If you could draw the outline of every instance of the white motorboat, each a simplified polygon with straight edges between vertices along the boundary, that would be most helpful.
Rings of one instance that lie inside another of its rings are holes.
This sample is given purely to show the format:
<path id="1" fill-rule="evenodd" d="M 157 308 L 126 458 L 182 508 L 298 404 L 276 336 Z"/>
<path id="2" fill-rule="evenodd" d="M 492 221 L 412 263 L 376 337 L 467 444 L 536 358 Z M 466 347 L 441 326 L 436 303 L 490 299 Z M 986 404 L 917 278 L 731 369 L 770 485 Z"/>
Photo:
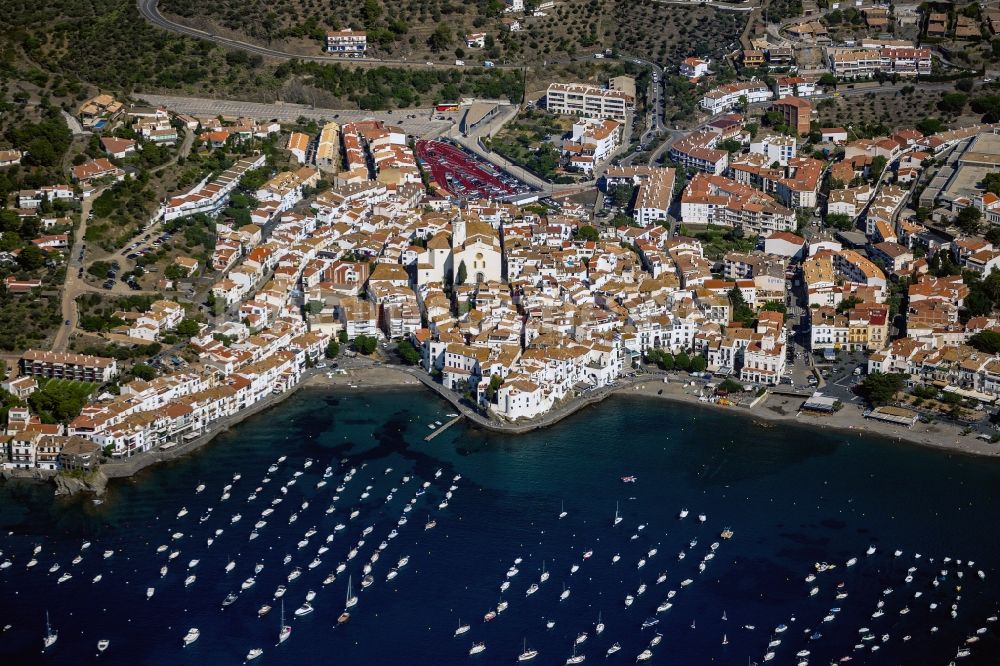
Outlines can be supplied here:
<path id="1" fill-rule="evenodd" d="M 110 558 L 112 555 L 113 557 L 114 551 L 112 550 L 105 550 L 103 554 L 103 558 L 106 559 Z"/>
<path id="2" fill-rule="evenodd" d="M 92 584 L 95 584 L 101 581 L 103 577 L 102 574 L 97 574 L 92 580 Z"/>
<path id="3" fill-rule="evenodd" d="M 187 515 L 188 515 L 188 511 L 186 507 L 182 507 L 178 513 L 176 518 L 181 518 Z"/>
<path id="4" fill-rule="evenodd" d="M 708 517 L 704 514 L 702 513 L 698 515 L 698 519 L 700 523 L 702 523 L 706 522 L 707 518 Z"/>
<path id="5" fill-rule="evenodd" d="M 276 590 L 273 596 L 277 599 L 282 597 L 286 591 L 286 587 L 283 585 L 279 585 Z"/>
<path id="6" fill-rule="evenodd" d="M 684 508 L 679 512 L 679 518 L 682 519 L 686 518 L 689 514 L 689 513 L 688 509 Z"/>
<path id="7" fill-rule="evenodd" d="M 111 642 L 107 639 L 100 639 L 97 644 L 97 648 L 99 653 L 103 653 L 109 646 Z"/>
<path id="8" fill-rule="evenodd" d="M 874 545 L 870 545 L 866 551 L 867 556 L 868 555 L 872 555 L 876 552 L 876 548 Z"/>
<path id="9" fill-rule="evenodd" d="M 484 642 L 481 642 L 473 644 L 469 651 L 469 655 L 475 655 L 481 653 L 485 651 L 486 647 Z"/>
<path id="10" fill-rule="evenodd" d="M 297 567 L 293 571 L 288 574 L 287 579 L 290 583 L 291 582 L 298 578 L 302 574 L 301 569 Z"/>
<path id="11" fill-rule="evenodd" d="M 193 568 L 197 566 L 201 560 L 197 559 L 191 559 L 188 564 L 188 568 Z"/>
<path id="12" fill-rule="evenodd" d="M 200 633 L 199 629 L 195 628 L 190 628 L 187 633 L 183 639 L 183 643 L 185 647 L 191 644 L 196 641 L 200 637 Z"/>
<path id="13" fill-rule="evenodd" d="M 254 648 L 249 651 L 246 657 L 247 662 L 251 661 L 259 657 L 263 654 L 263 650 L 260 648 Z"/>
<path id="14" fill-rule="evenodd" d="M 315 610 L 309 602 L 305 602 L 302 606 L 295 610 L 294 615 L 297 617 L 302 617 L 312 613 Z"/>
<path id="15" fill-rule="evenodd" d="M 232 571 L 235 567 L 236 565 L 235 561 L 230 560 L 225 567 L 225 572 L 228 573 Z"/>
<path id="16" fill-rule="evenodd" d="M 187 576 L 184 582 L 185 587 L 187 587 L 193 584 L 196 580 L 196 576 L 194 575 L 190 575 L 188 576 Z"/>
<path id="17" fill-rule="evenodd" d="M 245 590 L 249 589 L 254 586 L 255 582 L 256 582 L 254 577 L 250 577 L 244 581 L 241 585 L 241 590 Z"/>
<path id="18" fill-rule="evenodd" d="M 636 661 L 647 661 L 652 658 L 653 654 L 651 650 L 646 649 L 637 656 Z"/>
<path id="19" fill-rule="evenodd" d="M 150 599 L 154 596 L 155 592 L 155 588 L 151 587 L 148 587 L 146 591 L 146 599 Z"/>
<path id="20" fill-rule="evenodd" d="M 606 655 L 609 656 L 621 650 L 620 644 L 616 642 L 611 646 L 607 649 Z"/>

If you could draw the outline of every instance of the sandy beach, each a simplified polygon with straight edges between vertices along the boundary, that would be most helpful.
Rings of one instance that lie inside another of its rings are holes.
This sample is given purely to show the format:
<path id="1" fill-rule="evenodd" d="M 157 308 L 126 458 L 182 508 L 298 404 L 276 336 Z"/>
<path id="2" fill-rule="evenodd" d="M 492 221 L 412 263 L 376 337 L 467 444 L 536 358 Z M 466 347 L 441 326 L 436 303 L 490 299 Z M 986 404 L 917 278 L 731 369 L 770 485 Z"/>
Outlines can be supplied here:
<path id="1" fill-rule="evenodd" d="M 303 386 L 315 388 L 326 387 L 346 387 L 362 389 L 380 389 L 409 388 L 420 386 L 421 382 L 409 374 L 399 369 L 389 366 L 369 366 L 365 367 L 344 370 L 340 373 L 327 374 L 323 371 L 318 371 L 303 382 Z"/>
<path id="2" fill-rule="evenodd" d="M 825 415 L 800 412 L 801 399 L 771 394 L 750 410 L 744 408 L 719 405 L 699 401 L 694 388 L 684 388 L 682 381 L 664 384 L 661 379 L 651 381 L 621 390 L 618 393 L 649 396 L 686 403 L 700 408 L 721 410 L 757 421 L 772 423 L 789 423 L 818 429 L 838 431 L 848 435 L 865 436 L 881 436 L 895 441 L 912 443 L 965 454 L 995 457 L 1000 457 L 1000 445 L 977 439 L 972 434 L 962 435 L 962 428 L 950 423 L 916 424 L 911 428 L 865 419 L 858 405 L 848 404 L 837 413 Z"/>

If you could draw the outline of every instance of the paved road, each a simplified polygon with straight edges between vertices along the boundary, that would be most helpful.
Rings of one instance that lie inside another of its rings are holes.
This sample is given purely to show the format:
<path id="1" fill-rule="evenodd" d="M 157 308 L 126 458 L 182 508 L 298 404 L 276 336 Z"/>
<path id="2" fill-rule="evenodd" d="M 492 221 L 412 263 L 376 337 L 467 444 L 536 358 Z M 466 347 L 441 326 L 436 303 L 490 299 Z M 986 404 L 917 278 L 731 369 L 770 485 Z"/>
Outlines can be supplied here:
<path id="1" fill-rule="evenodd" d="M 419 108 L 396 111 L 370 111 L 354 109 L 340 109 L 318 108 L 307 105 L 280 102 L 266 103 L 172 95 L 137 93 L 151 105 L 162 105 L 181 113 L 198 116 L 249 117 L 262 120 L 294 121 L 301 117 L 319 121 L 335 121 L 342 124 L 367 119 L 374 119 L 401 126 L 408 134 L 421 137 L 436 136 L 451 125 L 451 121 L 434 119 L 434 110 L 429 108 Z"/>
<path id="2" fill-rule="evenodd" d="M 402 65 L 427 69 L 460 69 L 452 62 L 436 63 L 429 61 L 413 61 L 402 59 L 390 59 L 370 57 L 362 58 L 343 58 L 326 55 L 293 53 L 283 51 L 222 36 L 170 21 L 160 13 L 157 6 L 158 0 L 137 0 L 136 4 L 140 15 L 147 21 L 156 26 L 166 30 L 199 39 L 207 40 L 228 48 L 237 49 L 265 57 L 284 60 L 293 59 L 331 64 L 340 64 L 352 66 L 382 66 L 387 64 Z M 499 69 L 519 69 L 521 65 L 495 65 Z"/>
<path id="3" fill-rule="evenodd" d="M 89 216 L 93 201 L 102 193 L 102 189 L 94 192 L 90 197 L 83 200 L 80 213 L 80 222 L 76 235 L 77 241 L 72 248 L 66 267 L 66 277 L 62 292 L 61 309 L 62 323 L 56 333 L 52 345 L 52 351 L 65 351 L 70 336 L 78 322 L 78 313 L 76 305 L 76 298 L 84 291 L 89 290 L 84 278 L 77 278 L 78 271 L 84 266 L 84 262 L 81 258 L 84 253 L 84 240 Z"/>

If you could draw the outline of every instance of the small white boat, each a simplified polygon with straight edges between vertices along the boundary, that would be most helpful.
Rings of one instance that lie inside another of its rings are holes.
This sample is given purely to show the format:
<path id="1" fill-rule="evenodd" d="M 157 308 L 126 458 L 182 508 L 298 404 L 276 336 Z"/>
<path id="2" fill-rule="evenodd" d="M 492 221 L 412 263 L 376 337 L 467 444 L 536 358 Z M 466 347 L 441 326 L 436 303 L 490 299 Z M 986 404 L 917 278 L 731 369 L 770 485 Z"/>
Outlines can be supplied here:
<path id="1" fill-rule="evenodd" d="M 679 512 L 679 518 L 682 519 L 686 518 L 689 514 L 689 513 L 688 509 L 684 508 Z"/>
<path id="2" fill-rule="evenodd" d="M 101 581 L 103 576 L 101 575 L 103 574 L 98 574 L 92 579 L 92 583 L 95 584 Z"/>
<path id="3" fill-rule="evenodd" d="M 564 584 L 563 589 L 558 600 L 563 601 L 566 599 L 570 596 L 570 589 L 565 587 L 565 585 Z"/>
<path id="4" fill-rule="evenodd" d="M 309 602 L 306 602 L 293 613 L 297 617 L 302 617 L 312 613 L 314 609 Z"/>
<path id="5" fill-rule="evenodd" d="M 60 584 L 65 582 L 71 579 L 72 575 L 68 572 L 64 572 L 59 578 L 56 582 Z"/>
<path id="6" fill-rule="evenodd" d="M 184 583 L 185 587 L 187 587 L 194 583 L 196 580 L 196 576 L 194 575 L 190 575 L 185 579 Z"/>
<path id="7" fill-rule="evenodd" d="M 620 644 L 616 642 L 611 646 L 608 649 L 606 653 L 608 657 L 612 654 L 616 653 L 621 650 Z"/>
<path id="8" fill-rule="evenodd" d="M 114 553 L 114 551 L 112 550 L 105 550 L 103 554 L 103 558 L 106 559 L 110 558 Z"/>
<path id="9" fill-rule="evenodd" d="M 867 556 L 868 555 L 872 555 L 876 552 L 876 548 L 874 545 L 870 545 L 866 551 Z"/>
<path id="10" fill-rule="evenodd" d="M 186 507 L 182 507 L 178 513 L 176 518 L 181 518 L 187 515 L 188 515 L 188 511 Z"/>
<path id="11" fill-rule="evenodd" d="M 154 596 L 155 592 L 155 588 L 151 587 L 148 587 L 146 591 L 146 599 L 150 599 Z"/>
<path id="12" fill-rule="evenodd" d="M 225 567 L 225 572 L 228 573 L 232 571 L 235 567 L 236 565 L 235 561 L 230 560 Z"/>
<path id="13" fill-rule="evenodd" d="M 273 596 L 277 599 L 282 597 L 286 591 L 286 587 L 283 585 L 279 585 L 276 590 Z"/>
<path id="14" fill-rule="evenodd" d="M 454 631 L 454 636 L 458 636 L 467 633 L 470 629 L 470 625 L 462 625 L 460 619 L 458 628 Z"/>
<path id="15" fill-rule="evenodd" d="M 200 637 L 200 633 L 199 629 L 191 627 L 183 639 L 184 646 L 188 646 L 194 642 Z"/>
<path id="16" fill-rule="evenodd" d="M 263 654 L 263 650 L 260 648 L 254 648 L 249 651 L 246 657 L 247 662 L 251 661 L 259 657 Z"/>
<path id="17" fill-rule="evenodd" d="M 475 655 L 481 653 L 485 651 L 486 647 L 484 642 L 481 642 L 473 644 L 469 651 L 469 655 Z"/>

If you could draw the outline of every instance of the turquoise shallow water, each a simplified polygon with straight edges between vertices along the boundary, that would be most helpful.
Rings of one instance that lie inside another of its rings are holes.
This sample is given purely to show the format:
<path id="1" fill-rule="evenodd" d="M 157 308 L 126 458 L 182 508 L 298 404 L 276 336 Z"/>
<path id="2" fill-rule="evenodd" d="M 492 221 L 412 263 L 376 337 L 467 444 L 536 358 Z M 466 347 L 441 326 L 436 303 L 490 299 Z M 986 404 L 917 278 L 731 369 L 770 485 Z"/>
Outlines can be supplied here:
<path id="1" fill-rule="evenodd" d="M 597 662 L 615 641 L 623 647 L 607 663 L 632 663 L 657 632 L 663 635 L 650 664 L 741 664 L 762 660 L 775 627 L 785 623 L 772 663 L 808 662 L 823 665 L 850 655 L 856 664 L 947 664 L 970 635 L 979 637 L 962 663 L 998 664 L 998 625 L 987 621 L 1000 607 L 1000 561 L 995 526 L 1000 463 L 887 442 L 791 427 L 759 428 L 744 418 L 648 398 L 616 396 L 545 431 L 510 438 L 457 425 L 429 443 L 423 441 L 433 421 L 445 421 L 450 407 L 421 390 L 363 393 L 309 391 L 244 423 L 195 455 L 114 485 L 105 504 L 54 502 L 48 489 L 0 486 L 0 549 L 13 566 L 0 570 L 0 625 L 12 625 L 0 638 L 0 663 L 236 664 L 254 647 L 264 648 L 258 663 L 415 664 L 514 663 L 524 641 L 540 653 L 533 663 L 563 664 L 581 631 L 589 634 L 576 651 Z M 276 647 L 279 619 L 273 593 L 283 583 L 292 638 Z M 359 600 L 348 623 L 337 628 L 350 575 Z M 46 609 L 60 639 L 44 656 L 40 653 Z M 309 590 L 316 592 L 313 614 L 291 620 Z M 377 552 L 371 587 L 361 590 L 362 567 Z M 356 473 L 327 515 L 336 487 L 352 466 Z M 180 642 L 189 627 L 199 627 L 202 638 L 186 649 Z M 267 507 L 275 509 L 254 541 L 247 538 Z M 239 590 L 258 562 L 265 565 L 252 588 Z M 482 618 L 503 599 L 509 606 L 489 623 Z M 372 527 L 355 559 L 346 559 L 368 525 Z M 446 509 L 438 508 L 456 475 L 461 476 Z M 410 560 L 391 581 L 385 577 L 404 555 Z M 288 459 L 263 483 L 268 467 L 282 454 Z M 528 596 L 544 565 L 551 578 Z M 346 568 L 330 586 L 321 582 L 343 562 Z M 42 546 L 36 567 L 26 568 L 35 543 Z M 823 561 L 839 566 L 804 580 Z M 473 641 L 485 641 L 485 653 L 467 656 Z M 109 651 L 97 658 L 96 641 L 110 639 Z M 452 637 L 460 621 L 472 627 L 463 637 Z M 326 486 L 317 488 L 327 464 L 333 468 Z M 301 549 L 297 544 L 314 525 L 317 532 Z M 275 608 L 262 619 L 256 610 L 266 602 Z M 724 526 L 735 530 L 729 542 L 718 538 Z M 221 608 L 229 592 L 239 593 L 235 604 Z M 304 572 L 292 583 L 285 577 L 297 566 Z M 670 610 L 655 613 L 673 590 Z M 624 520 L 611 525 L 617 502 Z M 639 477 L 633 485 L 619 481 L 627 473 Z M 594 635 L 599 613 L 607 629 Z M 517 557 L 516 576 L 506 576 Z M 228 501 L 219 497 L 233 483 Z"/>

